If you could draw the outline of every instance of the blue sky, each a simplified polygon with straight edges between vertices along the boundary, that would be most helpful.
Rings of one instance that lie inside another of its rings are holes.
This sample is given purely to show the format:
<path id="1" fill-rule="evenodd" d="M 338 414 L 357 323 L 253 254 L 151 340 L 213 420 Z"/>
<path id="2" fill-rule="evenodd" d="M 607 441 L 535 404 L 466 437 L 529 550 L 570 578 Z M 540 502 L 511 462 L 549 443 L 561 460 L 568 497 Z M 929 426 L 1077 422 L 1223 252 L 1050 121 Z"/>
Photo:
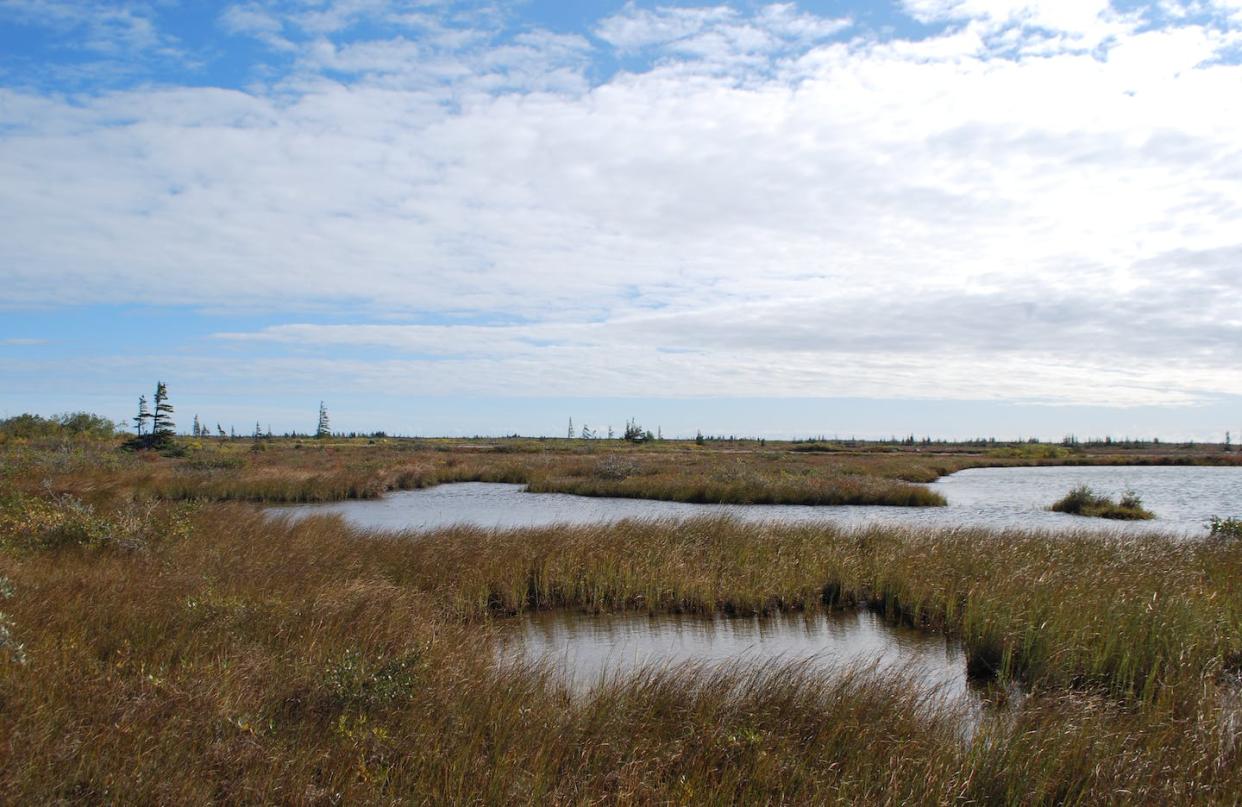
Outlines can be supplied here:
<path id="1" fill-rule="evenodd" d="M 259 0 L 244 3 L 0 0 L 0 414 L 88 409 L 121 419 L 159 378 L 167 381 L 184 428 L 194 416 L 249 432 L 256 420 L 277 430 L 312 428 L 321 398 L 338 428 L 429 434 L 563 434 L 567 417 L 600 429 L 636 417 L 671 434 L 1042 436 L 1108 434 L 1211 440 L 1242 431 L 1242 128 L 1242 0 L 924 0 L 780 3 Z"/>

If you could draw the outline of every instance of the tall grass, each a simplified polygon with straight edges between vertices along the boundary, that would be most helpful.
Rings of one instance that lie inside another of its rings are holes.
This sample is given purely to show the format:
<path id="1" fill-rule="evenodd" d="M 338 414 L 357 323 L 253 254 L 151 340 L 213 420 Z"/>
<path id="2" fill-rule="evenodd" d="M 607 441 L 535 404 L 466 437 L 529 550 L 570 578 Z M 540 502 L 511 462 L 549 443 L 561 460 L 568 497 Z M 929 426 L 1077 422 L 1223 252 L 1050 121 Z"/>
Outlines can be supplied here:
<path id="1" fill-rule="evenodd" d="M 748 496 L 772 486 L 812 492 L 822 478 L 904 485 L 959 459 L 675 451 L 548 453 L 525 443 L 521 451 L 438 451 L 435 446 L 193 451 L 184 459 L 136 456 L 84 445 L 0 452 L 0 803 L 825 803 L 1233 803 L 1242 789 L 1237 685 L 1242 665 L 1242 541 L 1104 535 L 743 524 L 725 519 L 497 531 L 469 527 L 406 535 L 366 532 L 327 515 L 289 522 L 225 500 L 322 500 L 469 479 L 640 489 L 635 479 L 672 497 L 696 476 Z M 728 613 L 857 607 L 961 640 L 974 675 L 1022 682 L 1030 695 L 963 734 L 960 713 L 899 674 L 811 675 L 805 668 L 648 670 L 578 697 L 547 667 L 501 664 L 494 635 L 512 614 L 531 609 Z"/>
<path id="2" fill-rule="evenodd" d="M 943 506 L 944 498 L 915 482 L 930 482 L 957 466 L 939 461 L 882 456 L 835 457 L 690 449 L 651 451 L 621 447 L 604 450 L 514 451 L 496 449 L 443 451 L 415 444 L 388 446 L 326 446 L 285 441 L 259 452 L 249 451 L 244 443 L 209 446 L 187 452 L 185 458 L 116 453 L 105 462 L 106 450 L 80 451 L 53 464 L 47 452 L 10 451 L 0 454 L 0 476 L 7 469 L 14 486 L 30 491 L 171 499 L 297 503 L 376 498 L 389 491 L 417 489 L 452 482 L 481 481 L 527 484 L 531 491 L 697 502 L 753 504 L 883 504 L 905 506 Z"/>
<path id="3" fill-rule="evenodd" d="M 453 529 L 418 538 L 363 533 L 330 516 L 291 522 L 268 519 L 240 505 L 206 505 L 179 513 L 189 529 L 173 536 L 153 527 L 171 518 L 159 504 L 125 542 L 8 542 L 0 553 L 0 575 L 11 582 L 5 610 L 25 663 L 0 662 L 0 802 L 81 801 L 131 803 L 454 803 L 715 802 L 981 803 L 1228 802 L 1242 791 L 1237 726 L 1230 723 L 1216 681 L 1238 657 L 1242 552 L 1236 546 L 977 532 L 850 531 L 746 525 L 723 520 L 510 531 Z M 491 637 L 507 613 L 530 608 L 762 611 L 829 604 L 870 606 L 912 623 L 957 632 L 971 649 L 990 648 L 1033 685 L 1033 695 L 963 738 L 959 714 L 898 674 L 814 676 L 797 667 L 753 673 L 687 668 L 642 673 L 577 698 L 546 668 L 499 664 Z M 103 504 L 91 516 L 121 522 Z"/>
<path id="4" fill-rule="evenodd" d="M 190 441 L 178 457 L 117 451 L 115 441 L 78 441 L 39 445 L 0 445 L 0 484 L 30 493 L 70 493 L 84 498 L 135 497 L 213 501 L 312 502 L 374 498 L 391 491 L 422 488 L 450 482 L 479 481 L 526 484 L 531 491 L 710 503 L 763 504 L 939 506 L 945 499 L 923 485 L 962 469 L 1002 465 L 1202 463 L 1225 464 L 1242 462 L 1242 454 L 1076 454 L 1061 458 L 1033 458 L 1022 452 L 1005 458 L 966 452 L 873 451 L 807 452 L 794 445 L 659 443 L 634 447 L 617 441 L 541 441 L 516 439 L 488 442 L 404 441 L 373 444 L 358 441 L 328 442 L 285 439 L 262 443 L 260 452 L 248 441 Z"/>

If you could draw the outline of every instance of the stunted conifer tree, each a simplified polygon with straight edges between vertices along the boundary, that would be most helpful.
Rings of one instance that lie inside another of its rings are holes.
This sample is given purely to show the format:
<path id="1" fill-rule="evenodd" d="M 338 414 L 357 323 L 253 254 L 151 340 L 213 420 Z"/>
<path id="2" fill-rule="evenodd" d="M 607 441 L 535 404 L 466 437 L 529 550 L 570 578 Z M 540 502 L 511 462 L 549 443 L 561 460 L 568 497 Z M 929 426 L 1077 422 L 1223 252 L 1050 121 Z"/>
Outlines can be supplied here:
<path id="1" fill-rule="evenodd" d="M 152 441 L 156 444 L 161 444 L 169 441 L 175 436 L 175 425 L 171 416 L 175 408 L 168 401 L 168 393 L 165 383 L 159 380 L 153 399 L 154 409 L 152 416 Z"/>
<path id="2" fill-rule="evenodd" d="M 316 439 L 323 439 L 331 436 L 330 423 L 329 417 L 325 405 L 321 400 L 319 408 L 318 423 L 315 435 Z"/>
<path id="3" fill-rule="evenodd" d="M 141 436 L 145 434 L 146 421 L 150 419 L 151 415 L 145 395 L 140 395 L 138 402 L 138 414 L 133 418 L 137 435 Z"/>

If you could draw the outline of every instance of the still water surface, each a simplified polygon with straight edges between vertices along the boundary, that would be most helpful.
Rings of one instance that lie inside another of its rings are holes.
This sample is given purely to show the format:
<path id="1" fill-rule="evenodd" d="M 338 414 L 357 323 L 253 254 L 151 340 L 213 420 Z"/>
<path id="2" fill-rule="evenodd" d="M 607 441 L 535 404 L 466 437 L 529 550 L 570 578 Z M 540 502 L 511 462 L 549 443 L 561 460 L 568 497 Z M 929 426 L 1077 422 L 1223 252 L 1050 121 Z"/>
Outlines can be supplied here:
<path id="1" fill-rule="evenodd" d="M 276 509 L 295 516 L 334 512 L 363 527 L 399 530 L 425 530 L 461 524 L 494 528 L 603 523 L 627 518 L 658 519 L 728 514 L 743 520 L 796 523 L 825 522 L 849 526 L 885 523 L 939 527 L 1037 528 L 1045 530 L 1108 529 L 1129 533 L 1156 531 L 1203 536 L 1208 516 L 1242 515 L 1242 468 L 1174 467 L 1028 467 L 966 470 L 946 477 L 929 486 L 946 496 L 948 507 L 930 508 L 699 505 L 656 501 L 526 493 L 521 485 L 466 483 L 392 494 L 382 499 Z M 693 663 L 707 666 L 797 663 L 824 674 L 858 665 L 884 670 L 899 667 L 923 685 L 947 697 L 981 705 L 968 688 L 961 646 L 938 635 L 891 626 L 869 612 L 834 613 L 792 614 L 761 618 L 581 614 L 556 612 L 524 616 L 505 632 L 499 651 L 505 660 L 548 662 L 577 692 L 585 691 L 609 675 L 623 675 L 644 667 Z M 1049 504 L 1080 483 L 1113 497 L 1132 489 L 1158 517 L 1151 522 L 1110 522 L 1049 512 Z"/>
<path id="2" fill-rule="evenodd" d="M 856 668 L 879 672 L 900 671 L 928 690 L 948 699 L 960 699 L 969 692 L 964 654 L 959 644 L 938 634 L 890 625 L 871 612 L 851 610 L 837 613 L 802 613 L 743 618 L 640 614 L 600 615 L 556 611 L 525 616 L 500 640 L 501 659 L 547 663 L 578 692 L 584 692 L 612 676 L 622 677 L 641 669 L 671 667 L 689 663 L 710 669 L 719 667 L 773 669 L 772 665 L 795 664 L 813 674 L 827 674 Z"/>
<path id="3" fill-rule="evenodd" d="M 553 524 L 593 524 L 629 518 L 679 518 L 726 514 L 745 520 L 794 523 L 825 522 L 842 525 L 897 524 L 943 527 L 1017 528 L 1051 530 L 1108 529 L 1126 533 L 1167 532 L 1203 536 L 1209 516 L 1242 516 L 1242 468 L 1125 466 L 1119 467 L 1030 467 L 970 469 L 947 476 L 928 486 L 946 496 L 949 506 L 934 508 L 762 505 L 716 505 L 526 493 L 521 485 L 462 483 L 391 494 L 381 499 L 280 508 L 278 512 L 299 514 L 340 513 L 351 522 L 367 528 L 425 530 L 461 524 L 497 528 L 546 526 Z M 1096 492 L 1116 496 L 1133 489 L 1158 518 L 1145 522 L 1115 522 L 1054 513 L 1045 508 L 1079 484 L 1089 484 Z"/>

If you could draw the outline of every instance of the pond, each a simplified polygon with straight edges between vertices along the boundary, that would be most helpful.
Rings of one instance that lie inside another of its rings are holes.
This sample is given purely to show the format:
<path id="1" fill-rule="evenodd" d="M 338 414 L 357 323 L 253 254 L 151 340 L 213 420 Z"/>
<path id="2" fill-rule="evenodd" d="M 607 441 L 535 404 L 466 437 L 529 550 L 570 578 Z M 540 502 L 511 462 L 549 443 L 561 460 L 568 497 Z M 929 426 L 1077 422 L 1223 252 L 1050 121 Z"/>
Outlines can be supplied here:
<path id="1" fill-rule="evenodd" d="M 875 672 L 896 671 L 910 677 L 916 684 L 947 699 L 960 699 L 968 693 L 965 656 L 959 644 L 938 634 L 891 625 L 874 613 L 853 609 L 840 612 L 791 613 L 762 617 L 625 614 L 588 614 L 560 611 L 537 613 L 523 617 L 502 634 L 499 653 L 502 660 L 547 663 L 577 692 L 584 692 L 612 676 L 623 677 L 638 670 L 692 664 L 709 669 L 721 667 L 773 669 L 790 662 L 812 674 L 826 674 L 860 668 Z"/>
<path id="2" fill-rule="evenodd" d="M 971 469 L 949 475 L 928 486 L 948 499 L 948 507 L 927 508 L 769 505 L 716 505 L 526 493 L 522 485 L 463 483 L 395 493 L 379 499 L 280 508 L 273 511 L 292 514 L 339 513 L 359 527 L 399 530 L 425 530 L 461 524 L 497 528 L 544 526 L 554 524 L 592 524 L 630 518 L 680 518 L 726 514 L 745 520 L 797 523 L 824 522 L 848 526 L 895 524 L 935 527 L 975 527 L 1056 530 L 1104 529 L 1133 534 L 1153 532 L 1205 535 L 1209 516 L 1242 516 L 1242 468 L 1175 466 L 1094 466 L 1090 467 L 1026 467 Z M 1114 522 L 1050 512 L 1047 507 L 1077 485 L 1088 484 L 1097 492 L 1114 496 L 1133 489 L 1157 518 L 1147 522 Z"/>

